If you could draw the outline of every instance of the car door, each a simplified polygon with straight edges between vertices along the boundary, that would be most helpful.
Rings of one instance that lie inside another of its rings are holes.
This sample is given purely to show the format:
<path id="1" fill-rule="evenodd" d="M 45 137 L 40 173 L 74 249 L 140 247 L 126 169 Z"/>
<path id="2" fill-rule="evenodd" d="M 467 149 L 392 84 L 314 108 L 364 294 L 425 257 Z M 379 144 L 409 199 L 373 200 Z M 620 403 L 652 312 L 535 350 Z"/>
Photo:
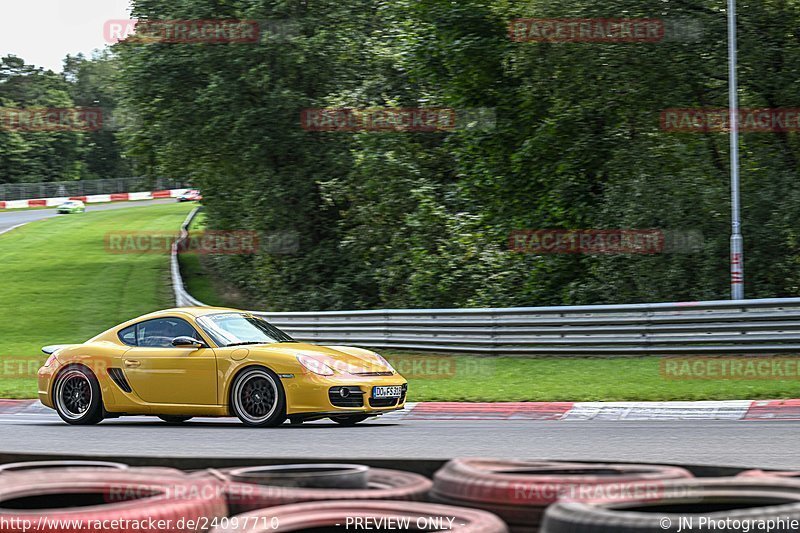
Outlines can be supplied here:
<path id="1" fill-rule="evenodd" d="M 172 404 L 217 405 L 217 364 L 214 350 L 210 348 L 176 347 L 172 345 L 172 339 L 181 336 L 189 336 L 202 341 L 202 338 L 191 324 L 182 318 L 174 317 L 164 317 L 141 322 L 135 325 L 135 338 L 129 331 L 126 336 L 121 335 L 121 339 L 132 346 L 123 356 L 124 372 L 133 391 L 144 401 L 155 404 Z"/>

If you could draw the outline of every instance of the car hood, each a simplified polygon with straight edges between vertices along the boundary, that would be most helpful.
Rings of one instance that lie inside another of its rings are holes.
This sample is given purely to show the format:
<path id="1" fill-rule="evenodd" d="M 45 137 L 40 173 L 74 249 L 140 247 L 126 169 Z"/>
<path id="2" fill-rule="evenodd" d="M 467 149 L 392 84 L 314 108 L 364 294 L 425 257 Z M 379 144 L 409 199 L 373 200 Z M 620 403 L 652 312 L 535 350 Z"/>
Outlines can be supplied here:
<path id="1" fill-rule="evenodd" d="M 299 355 L 304 355 L 319 360 L 339 372 L 344 373 L 356 374 L 382 372 L 393 372 L 392 368 L 386 366 L 369 350 L 354 347 L 336 346 L 323 346 L 305 343 L 281 343 L 277 344 L 246 346 L 252 355 L 261 354 L 267 357 L 278 354 L 294 358 Z"/>

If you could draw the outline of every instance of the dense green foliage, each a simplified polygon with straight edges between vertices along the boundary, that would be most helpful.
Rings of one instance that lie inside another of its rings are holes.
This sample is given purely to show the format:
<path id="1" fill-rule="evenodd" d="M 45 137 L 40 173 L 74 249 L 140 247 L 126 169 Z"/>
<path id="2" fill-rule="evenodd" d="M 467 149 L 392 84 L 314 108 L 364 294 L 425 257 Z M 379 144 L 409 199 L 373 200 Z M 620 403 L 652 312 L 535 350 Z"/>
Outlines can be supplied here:
<path id="1" fill-rule="evenodd" d="M 530 1 L 486 0 L 311 0 L 134 0 L 134 16 L 152 19 L 257 19 L 271 22 L 258 44 L 189 44 L 125 42 L 116 45 L 122 106 L 137 120 L 123 132 L 138 173 L 189 177 L 203 188 L 209 228 L 299 232 L 302 241 L 298 254 L 213 257 L 215 272 L 263 307 L 277 310 L 406 307 L 539 305 L 727 298 L 728 294 L 729 173 L 727 136 L 719 133 L 671 133 L 660 130 L 659 115 L 664 108 L 727 107 L 725 4 L 723 0 Z M 800 208 L 797 134 L 751 133 L 742 137 L 743 207 L 748 297 L 797 296 L 800 277 L 797 273 Z M 800 1 L 767 0 L 740 9 L 741 99 L 745 107 L 796 107 L 800 93 L 794 77 L 800 62 L 800 42 L 794 29 L 800 22 Z M 702 232 L 704 244 L 693 252 L 652 255 L 537 255 L 513 253 L 507 248 L 510 231 L 525 228 L 651 228 Z M 496 116 L 496 126 L 443 133 L 310 132 L 299 127 L 304 107 L 489 107 Z M 672 34 L 659 43 L 518 43 L 507 37 L 508 22 L 515 17 L 643 17 L 669 20 Z"/>
<path id="2" fill-rule="evenodd" d="M 116 136 L 114 121 L 116 98 L 114 94 L 116 68 L 113 59 L 107 52 L 90 60 L 80 55 L 66 57 L 64 71 L 59 74 L 26 64 L 23 59 L 11 55 L 0 58 L 0 119 L 0 183 L 30 183 L 102 178 L 128 177 L 130 171 Z M 55 109 L 102 108 L 104 121 L 101 128 L 93 128 L 89 131 L 64 130 L 54 131 L 20 128 L 13 118 L 8 118 L 2 110 Z"/>

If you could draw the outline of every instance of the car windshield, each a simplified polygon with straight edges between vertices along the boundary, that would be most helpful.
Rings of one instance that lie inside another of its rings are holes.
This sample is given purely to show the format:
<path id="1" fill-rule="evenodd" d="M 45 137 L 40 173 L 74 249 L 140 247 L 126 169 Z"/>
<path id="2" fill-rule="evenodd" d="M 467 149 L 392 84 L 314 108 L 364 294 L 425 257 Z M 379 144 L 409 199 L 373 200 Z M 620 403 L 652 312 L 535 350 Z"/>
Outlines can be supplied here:
<path id="1" fill-rule="evenodd" d="M 196 320 L 206 333 L 213 338 L 217 345 L 222 347 L 249 344 L 268 344 L 284 342 L 296 342 L 290 336 L 266 321 L 253 315 L 244 313 L 220 313 L 201 317 Z"/>

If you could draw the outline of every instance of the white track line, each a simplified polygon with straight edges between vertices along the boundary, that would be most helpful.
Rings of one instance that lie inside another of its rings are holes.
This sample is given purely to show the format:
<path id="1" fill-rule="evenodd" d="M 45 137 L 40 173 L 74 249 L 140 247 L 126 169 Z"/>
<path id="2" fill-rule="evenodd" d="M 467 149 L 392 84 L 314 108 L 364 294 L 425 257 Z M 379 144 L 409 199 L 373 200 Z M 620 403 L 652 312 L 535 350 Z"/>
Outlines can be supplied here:
<path id="1" fill-rule="evenodd" d="M 24 222 L 3 230 L 0 230 L 0 235 L 2 235 L 13 230 L 25 225 L 29 223 L 28 222 Z"/>

